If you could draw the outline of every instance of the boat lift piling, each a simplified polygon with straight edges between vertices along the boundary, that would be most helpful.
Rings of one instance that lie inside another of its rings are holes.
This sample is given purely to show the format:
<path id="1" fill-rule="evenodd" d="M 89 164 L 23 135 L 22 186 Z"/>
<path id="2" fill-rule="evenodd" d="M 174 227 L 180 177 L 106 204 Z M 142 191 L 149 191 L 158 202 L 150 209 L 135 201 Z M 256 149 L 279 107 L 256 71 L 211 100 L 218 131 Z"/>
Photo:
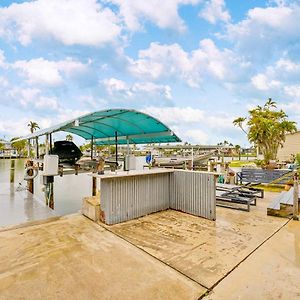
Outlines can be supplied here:
<path id="1" fill-rule="evenodd" d="M 44 190 L 46 205 L 53 209 L 54 209 L 54 176 L 43 175 L 43 183 L 45 187 L 45 190 Z M 49 149 L 52 148 L 52 135 L 50 134 L 46 134 L 45 145 L 45 155 L 49 155 Z M 50 139 L 50 144 L 49 141 L 49 137 Z"/>
<path id="2" fill-rule="evenodd" d="M 96 196 L 97 192 L 97 179 L 94 177 L 92 177 L 92 196 Z M 91 160 L 93 160 L 93 156 L 94 140 L 94 136 L 92 136 L 91 141 Z"/>
<path id="3" fill-rule="evenodd" d="M 117 171 L 118 163 L 118 134 L 116 130 L 115 132 L 115 151 L 116 165 L 116 169 Z"/>
<path id="4" fill-rule="evenodd" d="M 14 184 L 15 178 L 15 161 L 16 160 L 12 159 L 10 161 L 10 183 L 13 184 Z"/>

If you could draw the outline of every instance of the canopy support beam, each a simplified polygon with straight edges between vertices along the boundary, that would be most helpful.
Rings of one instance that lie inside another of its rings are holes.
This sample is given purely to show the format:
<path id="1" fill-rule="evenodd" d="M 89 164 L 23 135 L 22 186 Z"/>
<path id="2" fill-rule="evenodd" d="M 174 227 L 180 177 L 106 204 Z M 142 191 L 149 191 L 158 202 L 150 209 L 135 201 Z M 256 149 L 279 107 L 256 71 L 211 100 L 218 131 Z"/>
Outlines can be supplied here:
<path id="1" fill-rule="evenodd" d="M 45 155 L 49 155 L 49 134 L 46 134 L 45 147 Z"/>
<path id="2" fill-rule="evenodd" d="M 91 142 L 91 161 L 93 158 L 93 154 L 94 142 L 94 138 L 92 135 Z"/>
<path id="3" fill-rule="evenodd" d="M 31 149 L 30 144 L 30 139 L 28 139 L 27 142 L 27 157 L 30 158 L 30 147 Z"/>
<path id="4" fill-rule="evenodd" d="M 50 135 L 50 153 L 52 153 L 52 133 L 50 133 L 49 137 Z"/>
<path id="5" fill-rule="evenodd" d="M 116 169 L 118 166 L 118 134 L 116 130 L 115 133 L 115 151 L 116 165 Z"/>
<path id="6" fill-rule="evenodd" d="M 37 160 L 39 157 L 39 140 L 37 136 L 35 139 L 36 147 L 36 151 L 35 156 Z"/>
<path id="7" fill-rule="evenodd" d="M 130 151 L 129 140 L 127 136 L 127 154 L 129 157 Z"/>

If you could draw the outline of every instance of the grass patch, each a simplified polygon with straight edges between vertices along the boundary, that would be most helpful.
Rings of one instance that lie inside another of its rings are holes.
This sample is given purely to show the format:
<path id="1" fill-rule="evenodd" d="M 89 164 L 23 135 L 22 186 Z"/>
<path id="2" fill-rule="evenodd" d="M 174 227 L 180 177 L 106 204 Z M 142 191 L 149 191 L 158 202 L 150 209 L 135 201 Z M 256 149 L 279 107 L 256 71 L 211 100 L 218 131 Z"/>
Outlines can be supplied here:
<path id="1" fill-rule="evenodd" d="M 263 189 L 264 191 L 271 192 L 281 192 L 285 190 L 285 186 L 284 185 L 274 184 L 259 184 L 261 185 L 256 185 L 253 187 Z"/>
<path id="2" fill-rule="evenodd" d="M 246 165 L 253 164 L 254 164 L 254 162 L 248 161 L 243 161 L 237 160 L 235 161 L 231 161 L 229 166 L 232 167 L 242 167 Z"/>

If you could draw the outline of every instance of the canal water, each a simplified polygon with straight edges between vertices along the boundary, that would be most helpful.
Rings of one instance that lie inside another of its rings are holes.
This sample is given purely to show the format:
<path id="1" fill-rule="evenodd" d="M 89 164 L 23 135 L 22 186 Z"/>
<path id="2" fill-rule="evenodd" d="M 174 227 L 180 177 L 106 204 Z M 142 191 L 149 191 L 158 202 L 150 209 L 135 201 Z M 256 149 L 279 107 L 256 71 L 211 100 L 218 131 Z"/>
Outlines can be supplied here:
<path id="1" fill-rule="evenodd" d="M 54 176 L 54 209 L 59 215 L 63 215 L 77 212 L 81 209 L 82 199 L 83 197 L 92 195 L 92 177 L 85 174 L 79 174 L 77 175 L 66 175 L 62 177 L 58 176 Z M 24 187 L 26 187 L 27 182 L 23 180 L 25 168 L 24 170 L 25 159 L 15 159 L 15 182 L 16 188 L 20 184 Z M 5 184 L 9 183 L 10 177 L 10 159 L 0 159 L 0 191 L 1 189 L 1 184 Z M 38 198 L 44 201 L 45 198 L 43 189 L 44 187 L 41 183 L 39 175 L 35 180 L 34 193 Z M 140 169 L 145 163 L 145 157 L 137 157 L 137 168 Z"/>

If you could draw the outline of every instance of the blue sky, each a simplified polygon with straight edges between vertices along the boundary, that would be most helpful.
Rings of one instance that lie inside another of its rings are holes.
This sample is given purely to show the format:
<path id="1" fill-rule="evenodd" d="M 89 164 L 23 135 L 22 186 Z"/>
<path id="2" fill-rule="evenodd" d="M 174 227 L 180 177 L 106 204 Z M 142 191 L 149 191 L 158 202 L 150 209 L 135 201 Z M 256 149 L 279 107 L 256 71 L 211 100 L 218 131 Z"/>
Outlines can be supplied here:
<path id="1" fill-rule="evenodd" d="M 0 6 L 0 138 L 10 138 L 28 133 L 27 123 L 30 119 L 37 122 L 44 128 L 86 113 L 107 108 L 133 108 L 151 114 L 166 123 L 185 141 L 193 143 L 215 143 L 225 140 L 244 146 L 248 144 L 244 134 L 231 124 L 235 117 L 246 115 L 248 110 L 272 97 L 288 114 L 293 121 L 300 122 L 300 1 L 220 0 L 97 0 L 53 0 L 15 1 L 1 0 Z"/>

